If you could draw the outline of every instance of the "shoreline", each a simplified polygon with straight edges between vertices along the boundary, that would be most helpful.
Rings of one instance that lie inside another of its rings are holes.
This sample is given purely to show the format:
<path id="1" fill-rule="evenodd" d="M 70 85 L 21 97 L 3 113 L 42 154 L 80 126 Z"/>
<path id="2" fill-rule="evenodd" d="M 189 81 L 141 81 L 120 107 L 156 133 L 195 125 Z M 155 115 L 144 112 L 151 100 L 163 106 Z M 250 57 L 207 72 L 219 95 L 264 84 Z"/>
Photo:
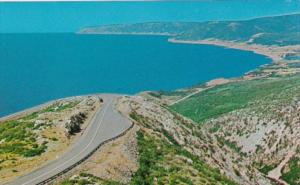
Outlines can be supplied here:
<path id="1" fill-rule="evenodd" d="M 169 36 L 167 42 L 178 44 L 197 44 L 210 45 L 233 49 L 236 49 L 246 51 L 250 51 L 257 54 L 270 58 L 272 63 L 282 63 L 286 54 L 291 53 L 297 52 L 296 50 L 300 48 L 300 45 L 282 46 L 267 46 L 255 44 L 248 44 L 244 42 L 225 41 L 221 40 L 214 39 L 196 40 L 179 40 L 171 36 L 175 35 L 164 33 L 125 33 L 119 32 L 121 33 L 74 33 L 77 34 L 88 34 L 111 35 L 136 35 L 165 36 Z M 95 94 L 79 95 L 51 100 L 41 104 L 17 112 L 2 116 L 0 116 L 0 122 L 2 122 L 10 119 L 14 119 L 22 116 L 26 114 L 32 113 L 41 109 L 57 101 L 87 96 L 91 96 L 107 94 L 117 94 L 115 93 L 97 93 Z M 206 82 L 208 83 L 214 80 L 218 80 L 219 78 L 213 79 Z M 243 77 L 247 74 L 244 74 L 238 77 Z M 145 92 L 142 91 L 138 93 Z"/>
<path id="2" fill-rule="evenodd" d="M 182 40 L 176 39 L 177 34 L 172 34 L 165 32 L 166 33 L 160 32 L 162 33 L 148 32 L 93 32 L 87 32 L 82 31 L 75 33 L 77 34 L 98 35 L 129 35 L 152 36 L 165 36 L 169 37 L 167 40 L 167 42 L 178 44 L 197 44 L 210 45 L 240 50 L 246 51 L 250 51 L 256 54 L 263 55 L 271 59 L 273 63 L 278 63 L 282 62 L 287 54 L 296 53 L 300 50 L 300 45 L 294 45 L 282 46 L 270 45 L 252 44 L 248 41 L 244 42 L 229 41 L 210 38 L 211 39 L 195 40 Z"/>
<path id="3" fill-rule="evenodd" d="M 17 111 L 17 112 L 2 116 L 1 118 L 0 116 L 0 122 L 3 122 L 12 119 L 16 119 L 23 116 L 27 114 L 30 114 L 38 111 L 56 102 L 64 100 L 68 100 L 76 98 L 84 97 L 85 95 L 80 96 L 80 95 L 78 96 L 74 96 L 62 98 L 51 100 L 45 102 L 38 105 L 36 105 L 32 107 L 23 109 L 24 110 Z"/>
<path id="4" fill-rule="evenodd" d="M 222 40 L 214 39 L 192 40 L 182 40 L 176 39 L 177 34 L 172 34 L 165 32 L 158 33 L 152 32 L 84 32 L 84 30 L 76 33 L 74 34 L 101 35 L 126 35 L 149 36 L 164 36 L 168 37 L 167 42 L 179 44 L 197 44 L 210 45 L 240 50 L 246 51 L 250 51 L 256 54 L 263 55 L 271 59 L 273 64 L 274 63 L 278 63 L 283 62 L 286 55 L 291 54 L 298 53 L 298 50 L 300 50 L 300 45 L 294 45 L 282 46 L 270 45 L 252 44 L 248 41 L 244 42 L 239 42 Z"/>
<path id="5" fill-rule="evenodd" d="M 74 34 L 83 35 L 129 35 L 146 36 L 160 36 L 175 37 L 176 35 L 177 34 L 172 34 L 165 32 L 158 33 L 152 32 L 154 33 L 150 32 L 84 32 L 84 30 L 82 31 L 77 32 Z"/>
<path id="6" fill-rule="evenodd" d="M 19 117 L 22 117 L 23 115 L 32 113 L 38 111 L 47 106 L 48 106 L 56 101 L 60 101 L 58 100 L 53 100 L 51 101 L 50 101 L 43 103 L 39 105 L 34 106 L 30 108 L 27 108 L 25 109 L 11 114 L 5 115 L 1 117 L 0 118 L 0 123 L 11 119 L 15 119 Z"/>
<path id="7" fill-rule="evenodd" d="M 50 100 L 35 106 L 23 109 L 24 110 L 17 111 L 17 112 L 6 115 L 0 117 L 0 123 L 11 119 L 15 119 L 23 116 L 27 114 L 29 114 L 40 110 L 56 102 L 66 100 L 66 101 L 68 100 L 85 97 L 89 96 L 93 96 L 110 95 L 125 95 L 125 94 L 107 93 L 94 93 L 96 94 L 92 94 L 80 95 L 72 96 L 56 99 Z"/>
<path id="8" fill-rule="evenodd" d="M 295 50 L 299 49 L 300 45 L 282 46 L 269 46 L 254 44 L 248 44 L 245 42 L 226 41 L 214 39 L 196 40 L 195 41 L 191 40 L 179 40 L 175 38 L 170 38 L 169 37 L 168 42 L 172 43 L 185 44 L 201 44 L 218 46 L 232 49 L 236 49 L 246 51 L 251 51 L 257 54 L 266 56 L 267 57 L 271 59 L 273 63 L 275 63 L 282 62 L 287 54 L 296 52 Z"/>

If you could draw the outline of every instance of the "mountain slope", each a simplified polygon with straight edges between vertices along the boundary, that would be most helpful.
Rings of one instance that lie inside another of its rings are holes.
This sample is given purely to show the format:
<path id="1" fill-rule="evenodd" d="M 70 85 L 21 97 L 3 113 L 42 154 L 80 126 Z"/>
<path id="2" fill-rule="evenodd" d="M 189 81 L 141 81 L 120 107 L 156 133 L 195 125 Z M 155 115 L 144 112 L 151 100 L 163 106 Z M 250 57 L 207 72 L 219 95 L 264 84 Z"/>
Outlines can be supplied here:
<path id="1" fill-rule="evenodd" d="M 197 22 L 156 22 L 132 24 L 116 25 L 98 26 L 85 28 L 79 31 L 79 33 L 90 34 L 148 34 L 169 35 L 173 36 L 178 40 L 201 40 L 214 38 L 215 39 L 231 41 L 236 41 L 253 43 L 267 45 L 278 45 L 283 46 L 300 44 L 300 14 L 292 14 L 294 15 L 289 15 L 270 17 L 258 18 L 250 20 L 240 21 L 223 21 Z"/>
<path id="2" fill-rule="evenodd" d="M 261 67 L 246 74 L 242 77 L 227 79 L 218 79 L 192 87 L 169 92 L 145 92 L 137 95 L 121 97 L 115 105 L 116 110 L 133 122 L 135 127 L 122 137 L 106 145 L 83 164 L 78 166 L 66 174 L 63 181 L 57 180 L 56 184 L 172 184 L 221 184 L 262 185 L 283 184 L 300 185 L 300 85 L 299 44 L 299 20 L 300 14 L 261 18 L 251 20 L 196 23 L 147 23 L 93 27 L 84 29 L 79 33 L 94 34 L 144 34 L 167 35 L 171 36 L 178 40 L 193 41 L 208 39 L 224 40 L 249 44 L 254 46 L 263 45 L 272 53 L 286 51 L 292 44 L 294 48 L 292 55 L 283 55 L 283 59 Z"/>
<path id="3" fill-rule="evenodd" d="M 244 80 L 211 87 L 182 101 L 170 106 L 171 109 L 185 116 L 194 120 L 201 127 L 201 131 L 208 134 L 211 141 L 216 146 L 222 147 L 234 156 L 237 155 L 240 157 L 231 157 L 230 163 L 237 164 L 240 171 L 246 170 L 240 175 L 250 179 L 258 175 L 254 174 L 259 171 L 262 175 L 280 182 L 284 181 L 290 184 L 298 184 L 300 181 L 300 167 L 299 162 L 300 136 L 300 74 L 283 76 L 268 78 L 263 78 L 252 80 Z M 221 160 L 216 157 L 214 159 Z M 260 182 L 254 181 L 256 183 Z"/>

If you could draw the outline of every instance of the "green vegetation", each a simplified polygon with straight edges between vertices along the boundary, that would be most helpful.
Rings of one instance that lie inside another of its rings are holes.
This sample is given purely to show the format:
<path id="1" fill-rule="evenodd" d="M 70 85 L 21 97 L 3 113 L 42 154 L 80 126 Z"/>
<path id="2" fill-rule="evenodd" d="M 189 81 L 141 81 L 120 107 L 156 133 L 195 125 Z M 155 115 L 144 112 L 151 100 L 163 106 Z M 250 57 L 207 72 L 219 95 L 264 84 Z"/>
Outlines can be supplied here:
<path id="1" fill-rule="evenodd" d="M 138 122 L 138 123 L 143 125 L 144 127 L 149 128 L 150 128 L 150 126 L 147 122 L 147 119 L 144 117 L 138 114 L 134 111 L 132 111 L 129 116 L 134 120 Z"/>
<path id="2" fill-rule="evenodd" d="M 105 180 L 95 176 L 91 174 L 81 172 L 79 176 L 73 179 L 71 179 L 65 180 L 60 183 L 60 185 L 82 185 L 93 184 L 110 185 L 121 185 L 120 183 L 113 181 Z"/>
<path id="3" fill-rule="evenodd" d="M 47 147 L 45 143 L 40 145 L 37 144 L 36 139 L 34 139 L 38 136 L 32 131 L 36 128 L 34 128 L 34 124 L 31 120 L 37 117 L 37 113 L 33 113 L 21 119 L 17 120 L 11 120 L 0 124 L 0 141 L 4 141 L 0 143 L 0 157 L 9 154 L 13 154 L 19 156 L 28 157 L 32 157 L 38 155 L 39 155 L 44 152 Z M 3 160 L 7 160 L 6 156 Z"/>
<path id="4" fill-rule="evenodd" d="M 41 114 L 49 112 L 60 112 L 67 109 L 71 108 L 77 105 L 80 102 L 71 102 L 66 104 L 55 103 L 49 106 L 44 109 L 30 114 L 15 120 L 10 120 L 0 123 L 0 160 L 2 165 L 5 161 L 9 161 L 13 162 L 18 157 L 32 157 L 40 155 L 46 151 L 47 147 L 47 141 L 43 141 L 40 145 L 36 139 L 38 135 L 36 131 L 42 128 L 46 128 L 52 125 L 51 121 L 47 123 L 35 125 L 35 121 L 38 117 Z M 50 138 L 54 141 L 58 138 Z M 0 169 L 4 166 L 0 165 Z"/>
<path id="5" fill-rule="evenodd" d="M 247 154 L 245 152 L 244 154 L 241 150 L 241 147 L 238 147 L 236 143 L 234 142 L 232 142 L 223 138 L 224 137 L 217 137 L 218 142 L 223 146 L 224 145 L 228 146 L 230 148 L 241 155 L 244 156 Z"/>
<path id="6" fill-rule="evenodd" d="M 177 146 L 179 146 L 179 143 L 175 140 L 171 134 L 169 134 L 169 132 L 164 129 L 161 130 L 163 131 L 161 131 L 166 138 L 173 144 Z"/>
<path id="7" fill-rule="evenodd" d="M 214 133 L 218 131 L 221 127 L 221 124 L 215 124 L 214 126 L 209 129 L 209 133 Z"/>
<path id="8" fill-rule="evenodd" d="M 217 86 L 213 88 L 209 89 L 190 97 L 183 101 L 171 106 L 171 110 L 172 109 L 181 114 L 192 119 L 197 122 L 201 122 L 208 119 L 213 118 L 232 111 L 250 106 L 257 101 L 269 101 L 275 99 L 280 99 L 280 95 L 284 92 L 290 91 L 295 87 L 300 87 L 300 75 L 295 75 L 293 76 L 283 77 L 277 78 L 246 81 L 236 82 Z"/>
<path id="9" fill-rule="evenodd" d="M 161 98 L 163 96 L 185 96 L 189 94 L 190 93 L 192 93 L 188 90 L 184 90 L 186 91 L 163 91 L 151 92 L 147 93 L 152 96 L 157 98 Z"/>
<path id="10" fill-rule="evenodd" d="M 245 42 L 251 40 L 252 43 L 268 45 L 282 45 L 280 46 L 300 44 L 299 36 L 300 38 L 300 24 L 296 24 L 300 19 L 300 14 L 292 14 L 294 15 L 289 15 L 269 17 L 255 19 L 243 21 L 232 21 L 186 22 L 160 22 L 144 23 L 119 25 L 88 27 L 80 31 L 82 33 L 138 33 L 161 34 L 173 35 L 177 40 L 199 40 L 212 38 L 222 40 L 236 41 Z"/>
<path id="11" fill-rule="evenodd" d="M 70 102 L 65 104 L 57 103 L 55 103 L 51 105 L 44 109 L 45 110 L 40 111 L 40 113 L 51 112 L 61 112 L 67 109 L 73 108 L 74 107 L 81 102 L 77 101 L 73 101 L 75 102 Z"/>
<path id="12" fill-rule="evenodd" d="M 230 185 L 237 184 L 232 181 L 221 175 L 218 169 L 211 168 L 202 161 L 196 156 L 183 149 L 181 146 L 171 144 L 166 141 L 162 139 L 159 139 L 152 135 L 139 130 L 137 140 L 138 138 L 139 156 L 139 163 L 140 167 L 137 172 L 133 176 L 131 184 L 134 185 L 166 184 L 202 184 L 213 185 L 222 184 Z"/>
<path id="13" fill-rule="evenodd" d="M 263 164 L 262 160 L 260 163 L 256 164 L 258 170 L 262 173 L 266 175 L 278 165 L 279 164 Z"/>
<path id="14" fill-rule="evenodd" d="M 300 158 L 298 157 L 295 157 L 291 158 L 288 164 L 289 170 L 289 171 L 282 174 L 281 178 L 291 185 L 299 185 L 300 181 Z"/>

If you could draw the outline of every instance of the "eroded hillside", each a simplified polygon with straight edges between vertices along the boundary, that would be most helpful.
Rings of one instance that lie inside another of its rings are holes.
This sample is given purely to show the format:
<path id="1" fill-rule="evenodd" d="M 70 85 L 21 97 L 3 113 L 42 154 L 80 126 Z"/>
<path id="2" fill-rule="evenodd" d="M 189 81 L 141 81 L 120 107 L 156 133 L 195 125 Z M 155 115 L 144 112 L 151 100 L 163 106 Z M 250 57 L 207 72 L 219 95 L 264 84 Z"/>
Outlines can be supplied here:
<path id="1" fill-rule="evenodd" d="M 113 156 L 128 156 L 128 150 L 132 155 L 128 158 L 115 161 L 103 160 L 104 153 L 93 159 L 97 161 L 97 169 L 106 169 L 98 175 L 93 168 L 81 168 L 60 184 L 77 184 L 81 182 L 116 184 L 143 184 L 147 182 L 155 184 L 257 184 L 263 185 L 277 183 L 297 185 L 300 179 L 299 151 L 300 119 L 300 77 L 297 73 L 267 76 L 261 74 L 252 79 L 244 78 L 225 80 L 209 83 L 193 88 L 171 92 L 149 92 L 134 96 L 126 96 L 119 99 L 116 108 L 135 123 L 134 129 L 121 138 L 122 143 L 118 142 L 110 144 L 106 147 L 113 147 L 124 148 Z"/>
<path id="2" fill-rule="evenodd" d="M 198 94 L 172 106 L 172 109 L 192 119 L 196 122 L 201 125 L 202 129 L 206 131 L 218 145 L 224 146 L 240 155 L 242 159 L 237 160 L 236 164 L 243 163 L 248 165 L 257 169 L 270 178 L 278 179 L 282 174 L 289 173 L 286 164 L 293 158 L 298 158 L 300 125 L 300 75 L 295 76 L 277 77 L 266 79 L 231 83 L 224 85 L 218 86 Z M 291 184 L 297 184 L 297 181 L 286 180 Z"/>

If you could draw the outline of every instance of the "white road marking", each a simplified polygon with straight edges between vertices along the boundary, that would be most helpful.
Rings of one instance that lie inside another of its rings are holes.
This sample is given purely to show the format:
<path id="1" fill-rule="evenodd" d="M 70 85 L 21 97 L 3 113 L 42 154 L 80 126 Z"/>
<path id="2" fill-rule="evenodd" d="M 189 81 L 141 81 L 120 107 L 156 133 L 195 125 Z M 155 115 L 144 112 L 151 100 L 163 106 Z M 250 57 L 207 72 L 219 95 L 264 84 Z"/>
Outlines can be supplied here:
<path id="1" fill-rule="evenodd" d="M 63 166 L 72 160 L 80 155 L 88 148 L 95 138 L 96 137 L 99 130 L 101 124 L 108 108 L 110 106 L 111 106 L 112 101 L 111 99 L 106 108 L 105 109 L 102 116 L 99 124 L 97 128 L 97 130 L 94 135 L 93 137 L 83 150 L 76 155 L 71 158 L 55 168 L 54 168 L 51 170 L 37 177 L 36 177 L 29 181 L 21 185 L 25 185 L 29 184 L 37 179 L 46 175 L 50 173 Z"/>

